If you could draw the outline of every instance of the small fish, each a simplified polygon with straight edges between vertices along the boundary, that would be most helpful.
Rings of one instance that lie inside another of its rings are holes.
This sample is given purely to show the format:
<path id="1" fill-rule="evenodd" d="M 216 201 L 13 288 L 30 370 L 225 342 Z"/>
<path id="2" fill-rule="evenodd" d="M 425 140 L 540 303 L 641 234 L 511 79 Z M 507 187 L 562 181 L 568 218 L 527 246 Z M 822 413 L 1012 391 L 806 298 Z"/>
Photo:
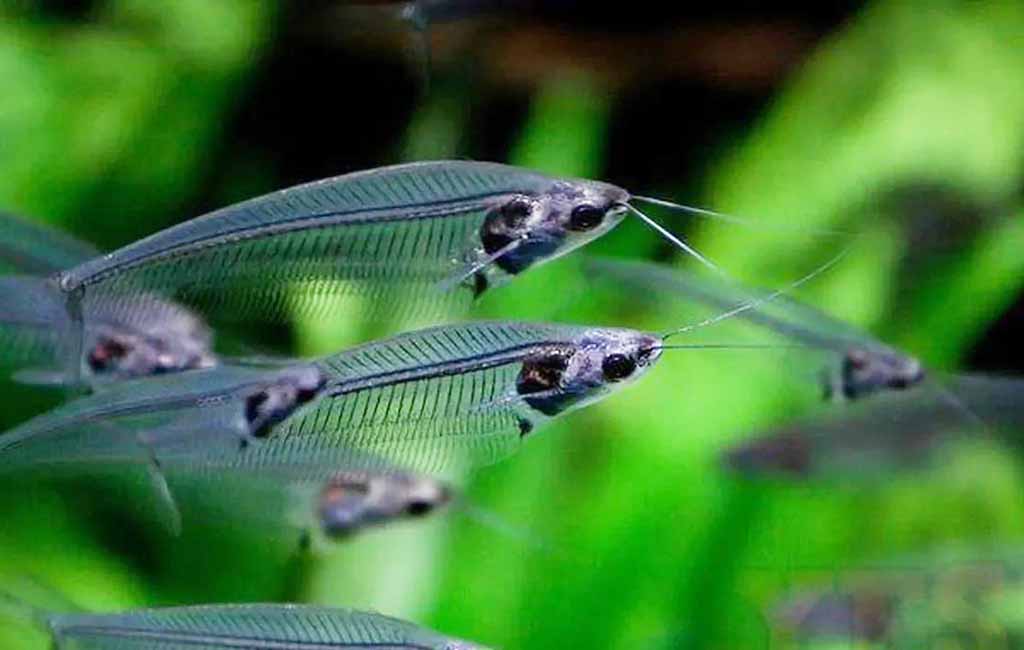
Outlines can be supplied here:
<path id="1" fill-rule="evenodd" d="M 422 517 L 447 505 L 455 499 L 455 488 L 437 479 L 404 470 L 379 458 L 342 447 L 307 450 L 298 445 L 287 449 L 256 445 L 234 453 L 228 450 L 173 458 L 161 464 L 176 492 L 195 497 L 187 500 L 200 505 L 206 512 L 215 511 L 218 518 L 229 517 L 236 521 L 297 529 L 306 544 L 312 540 L 308 533 L 313 530 L 329 541 L 339 541 L 366 529 L 413 517 Z"/>
<path id="2" fill-rule="evenodd" d="M 81 241 L 55 228 L 8 213 L 0 212 L 0 273 L 10 273 L 45 276 L 73 267 L 99 255 L 99 250 L 89 243 Z"/>
<path id="3" fill-rule="evenodd" d="M 73 613 L 49 613 L 3 594 L 0 598 L 0 607 L 9 615 L 33 623 L 51 634 L 55 650 L 167 650 L 175 649 L 204 650 L 331 650 L 345 648 L 356 650 L 384 649 L 403 650 L 485 650 L 482 646 L 446 636 L 401 620 L 374 613 L 306 605 L 262 604 L 230 605 L 205 605 L 141 610 L 107 614 Z"/>
<path id="4" fill-rule="evenodd" d="M 854 327 L 787 296 L 780 296 L 742 314 L 743 319 L 809 348 L 823 350 L 836 359 L 823 375 L 825 397 L 838 401 L 859 399 L 885 391 L 900 391 L 922 384 L 928 375 L 918 358 L 883 343 Z M 729 309 L 767 292 L 718 279 L 703 277 L 682 270 L 645 263 L 608 260 L 591 260 L 587 263 L 594 273 L 617 279 L 647 290 L 663 290 L 718 309 Z"/>
<path id="5" fill-rule="evenodd" d="M 953 379 L 946 390 L 958 400 L 954 404 L 943 395 L 924 393 L 894 393 L 836 412 L 831 412 L 761 433 L 727 451 L 724 459 L 727 466 L 746 475 L 787 475 L 801 478 L 876 477 L 926 464 L 949 443 L 966 438 L 986 438 L 993 435 L 1010 445 L 1018 445 L 1024 426 L 1024 409 L 1020 400 L 1024 393 L 1024 380 L 1016 379 L 965 375 Z M 970 420 L 963 417 L 961 403 L 979 418 Z"/>
<path id="6" fill-rule="evenodd" d="M 970 639 L 971 646 L 981 648 L 1020 647 L 1009 640 L 1024 638 L 1024 629 L 1015 615 L 1014 599 L 1024 581 L 1024 560 L 1019 549 L 984 549 L 944 549 L 910 557 L 891 558 L 873 565 L 848 569 L 844 574 L 833 578 L 829 587 L 804 589 L 782 599 L 773 607 L 770 616 L 774 626 L 801 640 L 810 641 L 836 640 L 879 643 L 888 648 L 911 648 L 934 647 L 937 639 Z"/>
<path id="7" fill-rule="evenodd" d="M 442 483 L 432 478 L 408 473 L 353 471 L 344 471 L 335 475 L 327 482 L 319 496 L 318 517 L 322 533 L 330 539 L 344 538 L 368 526 L 380 525 L 400 518 L 423 517 L 446 505 L 452 498 L 451 490 Z"/>
<path id="8" fill-rule="evenodd" d="M 414 163 L 359 172 L 299 186 L 243 202 L 175 226 L 56 275 L 55 280 L 64 293 L 70 322 L 81 323 L 84 313 L 103 304 L 105 313 L 120 313 L 121 303 L 143 293 L 201 306 L 206 315 L 239 320 L 286 321 L 296 315 L 295 295 L 305 296 L 304 310 L 324 310 L 324 297 L 333 294 L 360 294 L 388 310 L 389 297 L 410 309 L 454 301 L 464 305 L 474 297 L 530 268 L 565 254 L 605 234 L 631 213 L 707 266 L 713 264 L 631 204 L 645 199 L 616 186 L 596 181 L 558 178 L 495 163 L 443 161 Z M 68 367 L 77 370 L 72 352 Z"/>
<path id="9" fill-rule="evenodd" d="M 212 333 L 200 319 L 188 309 L 167 301 L 144 295 L 137 295 L 124 302 L 132 308 L 121 310 L 119 315 L 105 312 L 101 305 L 89 308 L 83 316 L 85 353 L 82 372 L 78 375 L 82 384 L 95 389 L 119 380 L 211 367 L 220 362 L 212 349 Z M 0 280 L 0 365 L 22 383 L 70 386 L 74 383 L 62 360 L 67 354 L 70 323 L 64 310 L 61 293 L 44 279 L 25 276 L 2 276 Z"/>
<path id="10" fill-rule="evenodd" d="M 803 593 L 778 605 L 773 615 L 776 625 L 791 631 L 802 639 L 841 639 L 847 641 L 862 641 L 877 642 L 887 638 L 899 605 L 898 599 L 894 594 L 868 589 L 853 591 L 827 591 Z"/>

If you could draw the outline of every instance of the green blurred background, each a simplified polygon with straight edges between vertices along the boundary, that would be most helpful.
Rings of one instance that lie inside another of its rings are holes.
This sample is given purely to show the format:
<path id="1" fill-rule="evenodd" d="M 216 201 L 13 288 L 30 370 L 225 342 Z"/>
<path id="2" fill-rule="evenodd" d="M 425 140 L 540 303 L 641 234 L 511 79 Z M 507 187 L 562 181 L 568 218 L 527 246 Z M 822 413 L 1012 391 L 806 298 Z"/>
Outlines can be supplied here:
<path id="1" fill-rule="evenodd" d="M 559 174 L 601 178 L 623 186 L 799 229 L 760 230 L 661 216 L 737 277 L 766 286 L 794 280 L 836 253 L 837 241 L 806 235 L 813 228 L 841 228 L 862 234 L 847 260 L 800 295 L 921 356 L 931 367 L 1019 373 L 1024 367 L 1017 327 L 1024 316 L 1024 6 L 1019 2 L 896 1 L 803 8 L 794 3 L 689 8 L 642 2 L 628 8 L 553 1 L 534 15 L 461 21 L 434 29 L 430 92 L 423 92 L 414 40 L 400 23 L 328 2 L 279 3 L 250 0 L 117 0 L 61 3 L 0 0 L 0 207 L 55 224 L 109 248 L 229 202 L 306 180 L 411 159 L 463 157 L 504 161 Z M 31 574 L 85 607 L 104 609 L 185 603 L 292 600 L 375 609 L 501 648 L 784 648 L 765 623 L 765 610 L 777 596 L 862 562 L 946 545 L 1015 545 L 1024 535 L 1024 488 L 1018 459 L 998 449 L 964 453 L 943 466 L 865 487 L 742 482 L 719 471 L 716 456 L 726 444 L 809 409 L 818 392 L 786 372 L 784 355 L 709 350 L 671 355 L 639 386 L 545 428 L 515 458 L 472 477 L 468 492 L 473 502 L 532 532 L 544 548 L 479 524 L 458 513 L 369 533 L 314 558 L 297 558 L 294 547 L 224 521 L 188 522 L 182 538 L 168 538 L 126 489 L 90 484 L 0 483 L 0 574 Z M 661 327 L 680 322 L 678 305 L 638 310 L 567 260 L 538 270 L 487 297 L 477 315 Z M 373 333 L 376 326 L 351 312 L 268 334 L 304 353 L 328 352 Z M 641 225 L 628 223 L 592 247 L 591 252 L 687 264 Z M 9 426 L 47 406 L 47 398 L 10 388 L 0 400 L 3 424 Z M 0 648 L 46 648 L 43 637 L 4 624 Z"/>

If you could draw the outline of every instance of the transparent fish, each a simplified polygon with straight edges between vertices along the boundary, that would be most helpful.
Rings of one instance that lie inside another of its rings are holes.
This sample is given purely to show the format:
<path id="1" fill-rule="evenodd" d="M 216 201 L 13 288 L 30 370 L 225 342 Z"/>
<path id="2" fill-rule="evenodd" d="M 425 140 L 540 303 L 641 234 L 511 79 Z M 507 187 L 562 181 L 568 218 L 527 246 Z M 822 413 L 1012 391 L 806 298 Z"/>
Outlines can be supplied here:
<path id="1" fill-rule="evenodd" d="M 406 519 L 423 517 L 448 505 L 456 498 L 454 488 L 435 478 L 401 469 L 379 458 L 341 447 L 306 452 L 294 449 L 277 449 L 264 445 L 257 445 L 235 453 L 199 454 L 169 459 L 161 465 L 176 496 L 184 505 L 196 505 L 205 517 L 211 511 L 240 523 L 274 529 L 286 528 L 296 530 L 304 544 L 312 541 L 311 532 L 328 541 L 339 541 L 366 529 Z"/>
<path id="2" fill-rule="evenodd" d="M 219 362 L 212 349 L 212 333 L 196 315 L 184 307 L 146 295 L 135 295 L 123 303 L 132 307 L 114 315 L 103 310 L 103 305 L 89 306 L 83 316 L 85 353 L 79 378 L 81 383 L 94 389 L 119 380 L 211 367 Z M 0 276 L 0 367 L 25 384 L 76 385 L 64 364 L 70 347 L 71 326 L 66 314 L 61 293 L 49 282 L 40 278 L 24 276 Z"/>
<path id="3" fill-rule="evenodd" d="M 232 605 L 209 605 L 143 610 L 106 614 L 44 612 L 5 595 L 0 598 L 0 608 L 9 615 L 31 621 L 51 634 L 55 650 L 220 650 L 328 650 L 336 648 L 414 650 L 483 650 L 482 646 L 446 636 L 401 620 L 374 613 L 306 605 L 262 604 Z"/>
<path id="4" fill-rule="evenodd" d="M 139 294 L 157 295 L 200 308 L 206 317 L 251 321 L 287 321 L 301 313 L 316 313 L 334 304 L 328 296 L 358 295 L 384 310 L 467 306 L 473 297 L 535 266 L 565 254 L 612 230 L 629 212 L 707 265 L 712 264 L 635 208 L 627 190 L 596 181 L 557 178 L 518 168 L 483 162 L 444 161 L 407 164 L 354 173 L 287 189 L 240 203 L 182 223 L 69 270 L 57 276 L 71 322 L 80 323 L 84 313 L 102 306 L 104 312 L 118 314 Z"/>
<path id="5" fill-rule="evenodd" d="M 79 240 L 55 228 L 8 213 L 0 212 L 0 273 L 10 273 L 45 276 L 73 267 L 99 255 L 99 250 L 90 244 Z"/>
<path id="6" fill-rule="evenodd" d="M 1024 380 L 969 375 L 954 378 L 947 389 L 959 402 L 955 404 L 941 395 L 925 393 L 893 393 L 837 412 L 833 411 L 761 433 L 729 450 L 723 459 L 730 468 L 747 475 L 772 474 L 821 479 L 858 476 L 876 477 L 927 464 L 950 443 L 964 439 L 998 437 L 1009 445 L 1019 445 L 1024 427 Z M 960 403 L 979 416 L 976 420 L 964 419 Z"/>
<path id="7" fill-rule="evenodd" d="M 1024 576 L 1024 557 L 1018 549 L 983 549 L 933 552 L 913 557 L 903 557 L 845 571 L 843 575 L 832 578 L 830 587 L 806 588 L 782 599 L 773 606 L 770 617 L 775 627 L 803 641 L 835 641 L 884 643 L 885 648 L 911 648 L 934 647 L 938 639 L 971 639 L 970 647 L 1001 648 L 1018 647 L 1024 640 L 1024 628 L 1013 614 Z"/>
<path id="8" fill-rule="evenodd" d="M 927 379 L 925 369 L 917 358 L 881 342 L 853 326 L 789 297 L 781 295 L 741 314 L 742 319 L 801 345 L 826 352 L 831 359 L 822 378 L 826 396 L 835 400 L 854 400 L 885 391 L 899 391 L 919 385 Z M 768 291 L 741 286 L 724 279 L 701 276 L 679 269 L 640 262 L 608 260 L 587 261 L 592 272 L 606 278 L 612 278 L 647 291 L 660 291 L 718 309 L 726 310 L 750 301 L 751 296 L 764 296 Z"/>

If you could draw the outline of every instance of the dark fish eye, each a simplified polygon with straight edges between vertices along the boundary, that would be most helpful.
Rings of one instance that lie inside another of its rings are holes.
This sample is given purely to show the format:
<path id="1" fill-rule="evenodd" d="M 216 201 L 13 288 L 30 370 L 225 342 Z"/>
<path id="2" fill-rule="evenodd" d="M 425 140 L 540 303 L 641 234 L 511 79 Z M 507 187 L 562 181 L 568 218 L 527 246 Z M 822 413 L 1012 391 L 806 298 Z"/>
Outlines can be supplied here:
<path id="1" fill-rule="evenodd" d="M 602 371 L 606 379 L 613 381 L 624 379 L 630 376 L 635 370 L 637 365 L 634 359 L 623 354 L 611 354 L 604 359 L 602 363 Z"/>
<path id="2" fill-rule="evenodd" d="M 434 504 L 427 501 L 423 501 L 413 501 L 409 503 L 406 509 L 407 514 L 411 516 L 417 517 L 426 515 L 434 508 Z"/>
<path id="3" fill-rule="evenodd" d="M 579 231 L 588 231 L 598 226 L 604 220 L 604 211 L 592 205 L 583 204 L 575 207 L 571 213 L 568 226 L 570 230 Z"/>
<path id="4" fill-rule="evenodd" d="M 270 398 L 266 392 L 260 392 L 247 397 L 245 405 L 245 413 L 247 421 L 252 423 L 259 419 L 262 415 L 261 408 Z"/>

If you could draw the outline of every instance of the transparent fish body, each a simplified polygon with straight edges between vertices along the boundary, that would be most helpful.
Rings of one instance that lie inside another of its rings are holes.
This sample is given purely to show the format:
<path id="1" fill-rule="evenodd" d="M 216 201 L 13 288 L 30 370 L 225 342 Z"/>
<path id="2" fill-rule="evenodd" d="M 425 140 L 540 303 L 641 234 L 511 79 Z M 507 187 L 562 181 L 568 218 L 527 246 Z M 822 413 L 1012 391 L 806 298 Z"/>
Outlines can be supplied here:
<path id="1" fill-rule="evenodd" d="M 925 380 L 925 372 L 919 360 L 877 340 L 855 327 L 785 295 L 777 295 L 754 308 L 743 311 L 737 317 L 800 345 L 826 352 L 830 360 L 822 381 L 826 396 L 838 400 L 853 400 L 880 392 L 905 389 L 919 384 Z M 588 266 L 595 272 L 646 290 L 660 290 L 718 310 L 726 311 L 768 295 L 768 291 L 695 274 L 684 270 L 648 263 L 604 259 L 588 261 Z"/>
<path id="2" fill-rule="evenodd" d="M 0 273 L 8 273 L 45 276 L 73 267 L 99 255 L 99 250 L 90 244 L 79 240 L 55 228 L 7 213 L 0 212 Z"/>
<path id="3" fill-rule="evenodd" d="M 151 296 L 137 295 L 124 303 L 132 307 L 115 314 L 103 309 L 102 305 L 87 309 L 83 315 L 85 351 L 80 378 L 83 383 L 95 388 L 117 380 L 209 367 L 218 363 L 212 348 L 212 333 L 198 317 L 186 308 Z M 66 384 L 73 382 L 63 363 L 69 350 L 68 339 L 72 334 L 60 291 L 45 279 L 26 276 L 0 276 L 0 365 L 25 383 Z"/>
<path id="4" fill-rule="evenodd" d="M 483 322 L 431 328 L 356 347 L 317 362 L 328 381 L 320 400 L 273 431 L 266 441 L 267 450 L 309 451 L 340 446 L 378 456 L 397 465 L 429 473 L 488 465 L 516 452 L 522 439 L 549 419 L 596 401 L 641 376 L 660 356 L 660 341 L 651 335 L 629 330 L 504 322 Z M 616 372 L 611 380 L 604 374 L 603 362 L 625 360 L 627 373 Z"/>
<path id="5" fill-rule="evenodd" d="M 472 297 L 522 271 L 574 249 L 613 227 L 624 215 L 612 204 L 627 197 L 624 191 L 602 183 L 559 179 L 494 163 L 447 161 L 407 164 L 364 171 L 294 187 L 228 207 L 172 227 L 62 273 L 58 282 L 67 295 L 70 317 L 91 305 L 116 303 L 143 291 L 202 307 L 210 316 L 247 321 L 288 321 L 299 313 L 323 311 L 329 296 L 359 295 L 385 309 L 426 307 L 450 301 L 466 306 Z M 570 211 L 581 202 L 598 205 L 608 216 L 582 229 L 573 226 Z"/>
<path id="6" fill-rule="evenodd" d="M 176 494 L 185 506 L 196 506 L 204 516 L 213 511 L 220 518 L 228 517 L 233 522 L 278 530 L 283 527 L 329 540 L 339 540 L 365 529 L 401 520 L 422 517 L 445 506 L 453 496 L 452 488 L 437 479 L 401 469 L 377 457 L 342 447 L 304 451 L 300 449 L 255 445 L 240 452 L 197 455 L 172 459 L 162 465 Z"/>
<path id="7" fill-rule="evenodd" d="M 1024 580 L 1024 555 L 1019 548 L 954 548 L 913 556 L 902 556 L 851 569 L 833 579 L 830 586 L 803 589 L 775 604 L 771 617 L 777 626 L 802 639 L 884 642 L 886 647 L 929 647 L 936 638 L 971 638 L 976 647 L 1018 647 L 1013 643 L 1007 644 L 1008 639 L 1024 638 L 1019 619 L 1001 614 L 1015 611 L 1012 602 Z"/>
<path id="8" fill-rule="evenodd" d="M 949 443 L 967 438 L 986 438 L 995 435 L 1011 445 L 1019 444 L 1024 427 L 1024 408 L 1021 404 L 1024 388 L 1023 380 L 969 375 L 954 378 L 945 389 L 959 401 L 955 404 L 938 393 L 894 393 L 836 412 L 830 412 L 758 434 L 730 450 L 724 460 L 734 469 L 748 475 L 777 474 L 806 478 L 863 477 L 873 478 L 926 464 Z M 964 419 L 961 404 L 977 415 L 978 419 Z"/>
<path id="9" fill-rule="evenodd" d="M 0 436 L 0 472 L 60 466 L 74 468 L 95 463 L 168 462 L 174 457 L 235 451 L 257 440 L 301 406 L 314 398 L 323 383 L 319 371 L 307 365 L 269 372 L 257 368 L 223 367 L 118 383 L 107 390 L 69 402 L 33 419 Z"/>
<path id="10" fill-rule="evenodd" d="M 481 646 L 442 635 L 410 623 L 375 613 L 301 605 L 254 604 L 250 605 L 213 605 L 145 610 L 114 614 L 54 614 L 45 618 L 57 650 L 222 650 L 326 650 L 345 649 L 472 650 Z"/>

